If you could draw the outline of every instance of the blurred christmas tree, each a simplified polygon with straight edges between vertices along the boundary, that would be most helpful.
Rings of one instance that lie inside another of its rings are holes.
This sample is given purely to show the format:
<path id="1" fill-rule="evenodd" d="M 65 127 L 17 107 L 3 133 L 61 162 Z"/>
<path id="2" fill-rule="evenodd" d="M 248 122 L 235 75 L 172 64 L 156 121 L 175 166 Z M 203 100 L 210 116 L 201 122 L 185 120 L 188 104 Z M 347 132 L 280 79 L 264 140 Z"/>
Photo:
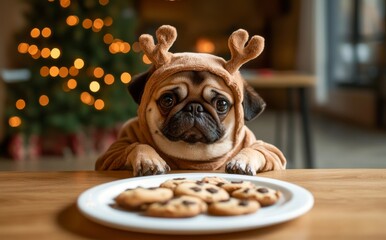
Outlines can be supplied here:
<path id="1" fill-rule="evenodd" d="M 42 137 L 53 133 L 70 134 L 88 131 L 90 128 L 97 129 L 106 129 L 111 128 L 135 115 L 136 106 L 130 97 L 125 86 L 131 79 L 132 75 L 142 71 L 145 67 L 134 33 L 136 18 L 132 1 L 87 0 L 81 1 L 59 0 L 30 0 L 26 2 L 29 6 L 26 18 L 28 25 L 18 36 L 19 44 L 17 48 L 20 54 L 19 66 L 28 68 L 31 72 L 31 79 L 27 81 L 9 84 L 8 96 L 9 106 L 7 113 L 8 117 L 9 131 L 15 133 L 21 133 L 25 136 L 37 135 Z"/>

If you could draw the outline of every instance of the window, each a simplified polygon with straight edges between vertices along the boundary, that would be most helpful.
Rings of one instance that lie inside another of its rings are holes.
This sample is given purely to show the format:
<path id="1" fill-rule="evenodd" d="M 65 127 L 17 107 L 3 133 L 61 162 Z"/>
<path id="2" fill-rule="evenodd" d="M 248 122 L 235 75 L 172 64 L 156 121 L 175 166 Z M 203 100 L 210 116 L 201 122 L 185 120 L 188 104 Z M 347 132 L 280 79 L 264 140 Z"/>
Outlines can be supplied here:
<path id="1" fill-rule="evenodd" d="M 386 0 L 330 0 L 328 3 L 328 16 L 327 16 L 329 56 L 329 78 L 332 86 L 371 87 L 376 87 L 383 73 L 382 53 L 385 49 L 385 26 L 386 18 L 385 16 Z"/>

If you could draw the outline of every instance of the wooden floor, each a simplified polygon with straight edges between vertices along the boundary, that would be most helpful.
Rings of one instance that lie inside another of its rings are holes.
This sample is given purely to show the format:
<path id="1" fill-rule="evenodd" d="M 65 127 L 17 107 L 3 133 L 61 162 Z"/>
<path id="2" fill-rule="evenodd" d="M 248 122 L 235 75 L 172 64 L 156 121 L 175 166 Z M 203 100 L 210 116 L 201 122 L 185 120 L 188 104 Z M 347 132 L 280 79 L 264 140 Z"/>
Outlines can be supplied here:
<path id="1" fill-rule="evenodd" d="M 386 131 L 367 130 L 357 127 L 337 122 L 318 116 L 312 116 L 312 130 L 314 143 L 315 157 L 315 164 L 316 168 L 386 168 Z M 95 159 L 98 157 L 94 155 L 87 155 L 80 158 L 70 157 L 65 158 L 51 157 L 47 157 L 33 161 L 14 161 L 7 159 L 0 159 L 0 171 L 51 171 L 93 170 Z M 257 138 L 275 144 L 279 143 L 275 137 L 276 121 L 277 115 L 273 112 L 265 112 L 257 119 L 247 125 L 254 131 Z M 288 168 L 303 168 L 303 159 L 301 146 L 301 137 L 299 125 L 299 120 L 295 130 L 295 158 L 289 161 Z M 283 139 L 286 140 L 285 128 L 284 124 L 282 135 Z M 282 148 L 283 152 L 286 153 L 286 145 L 284 140 Z"/>

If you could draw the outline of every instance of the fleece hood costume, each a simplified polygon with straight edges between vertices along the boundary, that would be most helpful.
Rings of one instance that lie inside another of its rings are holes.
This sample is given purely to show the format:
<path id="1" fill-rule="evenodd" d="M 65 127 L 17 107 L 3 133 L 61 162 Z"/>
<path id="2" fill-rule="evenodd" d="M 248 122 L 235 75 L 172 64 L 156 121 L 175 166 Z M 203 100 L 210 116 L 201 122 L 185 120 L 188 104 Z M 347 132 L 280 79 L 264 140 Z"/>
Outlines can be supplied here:
<path id="1" fill-rule="evenodd" d="M 138 117 L 130 120 L 124 124 L 121 130 L 117 141 L 111 145 L 109 149 L 96 161 L 96 170 L 119 169 L 123 169 L 130 168 L 128 156 L 137 144 L 146 144 L 151 146 L 163 159 L 173 169 L 217 170 L 225 168 L 225 163 L 232 159 L 242 148 L 251 148 L 259 152 L 264 156 L 265 160 L 259 171 L 266 171 L 274 169 L 284 169 L 286 164 L 285 158 L 279 149 L 272 145 L 261 141 L 257 141 L 253 133 L 244 125 L 243 95 L 245 84 L 238 69 L 245 63 L 257 57 L 262 51 L 264 47 L 264 39 L 258 36 L 253 36 L 248 43 L 248 33 L 241 29 L 235 32 L 230 36 L 228 44 L 231 52 L 231 58 L 228 62 L 221 58 L 210 54 L 198 53 L 172 53 L 168 51 L 176 39 L 177 35 L 176 29 L 172 26 L 164 25 L 159 28 L 156 33 L 158 42 L 156 45 L 152 36 L 147 34 L 141 35 L 139 40 L 141 47 L 153 64 L 150 77 L 147 81 L 143 92 L 138 110 Z M 220 77 L 231 90 L 234 98 L 235 128 L 233 139 L 233 147 L 231 151 L 222 156 L 204 161 L 194 161 L 183 159 L 178 159 L 164 154 L 156 145 L 149 130 L 148 122 L 146 118 L 146 108 L 152 96 L 158 85 L 174 74 L 184 71 L 207 71 Z"/>

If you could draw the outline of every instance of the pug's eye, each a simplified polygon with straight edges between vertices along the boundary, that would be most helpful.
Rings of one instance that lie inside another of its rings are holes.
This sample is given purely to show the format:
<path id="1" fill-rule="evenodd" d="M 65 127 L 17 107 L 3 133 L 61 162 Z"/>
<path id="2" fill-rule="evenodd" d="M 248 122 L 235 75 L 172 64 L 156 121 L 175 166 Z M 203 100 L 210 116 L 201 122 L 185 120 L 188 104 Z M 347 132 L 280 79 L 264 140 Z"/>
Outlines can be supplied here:
<path id="1" fill-rule="evenodd" d="M 175 98 L 174 94 L 169 93 L 165 93 L 159 98 L 158 103 L 163 109 L 168 109 L 174 106 L 174 105 L 176 101 L 176 96 Z"/>
<path id="2" fill-rule="evenodd" d="M 224 99 L 219 99 L 215 101 L 215 106 L 218 113 L 223 114 L 227 112 L 229 108 L 229 102 Z"/>

